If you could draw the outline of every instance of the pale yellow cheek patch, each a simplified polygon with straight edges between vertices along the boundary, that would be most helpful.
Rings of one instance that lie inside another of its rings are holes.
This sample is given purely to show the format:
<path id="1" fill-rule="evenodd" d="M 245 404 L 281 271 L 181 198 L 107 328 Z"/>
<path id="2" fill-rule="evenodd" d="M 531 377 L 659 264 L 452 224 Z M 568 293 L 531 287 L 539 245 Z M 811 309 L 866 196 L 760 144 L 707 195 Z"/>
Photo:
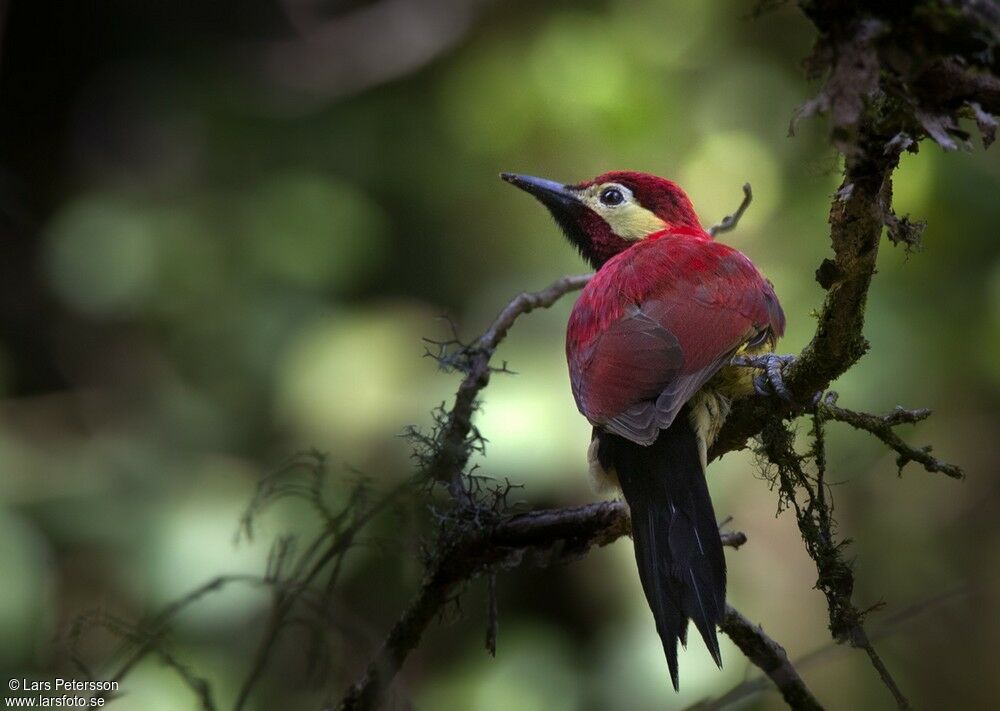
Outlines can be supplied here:
<path id="1" fill-rule="evenodd" d="M 589 187 L 581 197 L 584 203 L 605 220 L 615 234 L 624 239 L 634 241 L 642 239 L 654 233 L 662 231 L 668 227 L 667 223 L 653 213 L 636 202 L 630 196 L 629 201 L 616 206 L 606 206 L 600 200 L 600 193 L 608 184 Z"/>
<path id="2" fill-rule="evenodd" d="M 631 204 L 621 206 L 613 210 L 606 209 L 601 213 L 616 235 L 629 240 L 640 240 L 667 227 L 666 223 L 650 211 L 640 206 Z"/>

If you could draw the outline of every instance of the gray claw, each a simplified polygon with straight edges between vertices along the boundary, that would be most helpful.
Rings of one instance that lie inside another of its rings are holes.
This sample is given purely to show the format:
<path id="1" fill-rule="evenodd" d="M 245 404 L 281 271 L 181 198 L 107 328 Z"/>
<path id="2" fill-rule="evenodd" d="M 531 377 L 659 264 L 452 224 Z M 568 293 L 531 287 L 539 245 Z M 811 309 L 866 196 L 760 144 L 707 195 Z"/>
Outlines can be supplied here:
<path id="1" fill-rule="evenodd" d="M 795 356 L 789 355 L 780 355 L 769 353 L 755 356 L 741 356 L 733 362 L 738 364 L 762 369 L 763 373 L 756 375 L 753 380 L 754 389 L 760 396 L 768 396 L 777 395 L 787 402 L 794 402 L 794 397 L 783 381 L 783 369 L 785 365 L 795 361 Z"/>
<path id="2" fill-rule="evenodd" d="M 778 356 L 771 354 L 767 354 L 766 359 L 765 371 L 769 382 L 774 392 L 783 399 L 788 402 L 792 402 L 793 398 L 792 394 L 784 383 L 782 371 L 785 364 L 795 359 L 791 356 Z"/>

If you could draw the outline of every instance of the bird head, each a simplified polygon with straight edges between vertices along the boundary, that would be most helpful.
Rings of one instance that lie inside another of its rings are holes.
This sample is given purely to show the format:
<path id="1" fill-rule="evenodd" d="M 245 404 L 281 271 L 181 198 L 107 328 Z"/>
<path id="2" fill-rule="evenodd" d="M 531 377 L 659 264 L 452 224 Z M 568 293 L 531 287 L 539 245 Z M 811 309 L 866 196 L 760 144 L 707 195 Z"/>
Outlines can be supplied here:
<path id="1" fill-rule="evenodd" d="M 547 207 L 569 240 L 595 268 L 599 268 L 612 257 L 639 241 L 671 229 L 686 227 L 701 231 L 701 226 L 687 195 L 674 182 L 653 175 L 628 171 L 617 171 L 603 174 L 591 180 L 576 184 L 564 184 L 546 179 L 509 173 L 500 174 L 502 179 L 528 192 Z"/>

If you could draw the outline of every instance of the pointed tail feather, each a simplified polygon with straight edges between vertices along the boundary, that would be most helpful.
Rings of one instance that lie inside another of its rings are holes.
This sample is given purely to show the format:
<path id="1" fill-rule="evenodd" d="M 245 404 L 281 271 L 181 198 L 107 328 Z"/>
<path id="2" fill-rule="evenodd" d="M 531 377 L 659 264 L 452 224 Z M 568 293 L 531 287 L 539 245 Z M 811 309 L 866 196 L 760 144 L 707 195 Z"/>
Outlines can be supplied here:
<path id="1" fill-rule="evenodd" d="M 714 512 L 701 463 L 696 436 L 685 410 L 681 412 L 668 429 L 661 432 L 653 444 L 646 447 L 609 433 L 599 432 L 598 458 L 606 470 L 614 469 L 631 512 L 635 554 L 642 585 L 660 636 L 674 688 L 678 689 L 677 642 L 685 646 L 688 620 L 693 620 L 714 660 L 721 668 L 721 658 L 716 630 L 725 612 L 726 571 L 724 554 Z"/>

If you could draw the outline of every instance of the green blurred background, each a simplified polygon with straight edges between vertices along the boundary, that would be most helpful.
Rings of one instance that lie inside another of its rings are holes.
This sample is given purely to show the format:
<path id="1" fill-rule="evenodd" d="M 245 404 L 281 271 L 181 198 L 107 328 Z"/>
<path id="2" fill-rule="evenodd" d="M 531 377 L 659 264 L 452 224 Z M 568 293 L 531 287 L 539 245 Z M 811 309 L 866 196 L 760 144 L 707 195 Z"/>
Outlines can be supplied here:
<path id="1" fill-rule="evenodd" d="M 496 179 L 504 169 L 574 181 L 622 167 L 668 175 L 686 187 L 706 225 L 734 209 L 748 180 L 756 200 L 729 242 L 744 250 L 773 281 L 790 321 L 782 351 L 804 346 L 823 295 L 812 274 L 829 249 L 826 215 L 839 170 L 820 119 L 787 136 L 792 110 L 815 91 L 799 70 L 814 31 L 791 3 L 753 19 L 751 2 L 438 2 L 305 0 L 98 2 L 15 0 L 5 4 L 0 72 L 0 324 L 0 668 L 5 677 L 71 674 L 64 633 L 75 617 L 96 607 L 134 620 L 220 573 L 262 573 L 271 537 L 304 525 L 301 507 L 280 507 L 263 520 L 254 543 L 233 544 L 238 518 L 260 477 L 308 446 L 327 452 L 335 479 L 366 475 L 382 490 L 412 473 L 408 442 L 396 436 L 409 424 L 428 426 L 430 408 L 450 398 L 457 381 L 423 356 L 422 337 L 446 337 L 445 313 L 472 338 L 513 294 L 585 268 L 538 205 Z M 859 607 L 887 603 L 869 626 L 904 691 L 923 708 L 986 708 L 1000 695 L 998 589 L 1000 491 L 997 480 L 1000 366 L 1000 162 L 980 150 L 949 155 L 927 144 L 896 173 L 896 209 L 928 221 L 924 250 L 910 256 L 885 244 L 867 312 L 871 353 L 835 386 L 846 406 L 880 412 L 899 404 L 934 408 L 934 418 L 900 434 L 967 468 L 963 483 L 911 467 L 898 479 L 893 454 L 867 436 L 831 427 L 830 458 L 842 535 L 853 539 Z M 480 580 L 427 636 L 398 679 L 394 705 L 419 709 L 676 709 L 723 692 L 754 672 L 726 639 L 720 673 L 698 640 L 681 657 L 682 694 L 674 695 L 626 540 L 565 568 L 516 570 L 499 578 L 500 633 L 496 660 L 483 652 L 485 601 Z M 489 442 L 480 472 L 524 484 L 516 496 L 535 506 L 593 501 L 584 469 L 588 430 L 570 396 L 561 338 L 573 297 L 519 322 L 498 354 L 519 374 L 493 378 L 478 422 Z M 775 516 L 776 497 L 744 453 L 713 464 L 710 479 L 717 508 L 751 543 L 729 555 L 731 600 L 798 657 L 829 646 L 825 604 L 791 515 Z M 334 604 L 339 676 L 310 681 L 294 634 L 280 646 L 252 708 L 314 708 L 354 677 L 419 583 L 422 507 L 381 520 L 351 556 Z M 261 629 L 269 598 L 259 589 L 232 587 L 182 614 L 170 638 L 171 650 L 212 683 L 221 706 L 230 707 Z M 892 701 L 861 652 L 835 647 L 801 669 L 819 697 L 835 709 L 889 708 Z M 152 659 L 129 675 L 118 709 L 195 709 L 196 700 L 171 671 Z M 83 648 L 99 679 L 116 641 L 94 632 Z M 742 708 L 779 708 L 771 692 L 744 702 Z"/>

